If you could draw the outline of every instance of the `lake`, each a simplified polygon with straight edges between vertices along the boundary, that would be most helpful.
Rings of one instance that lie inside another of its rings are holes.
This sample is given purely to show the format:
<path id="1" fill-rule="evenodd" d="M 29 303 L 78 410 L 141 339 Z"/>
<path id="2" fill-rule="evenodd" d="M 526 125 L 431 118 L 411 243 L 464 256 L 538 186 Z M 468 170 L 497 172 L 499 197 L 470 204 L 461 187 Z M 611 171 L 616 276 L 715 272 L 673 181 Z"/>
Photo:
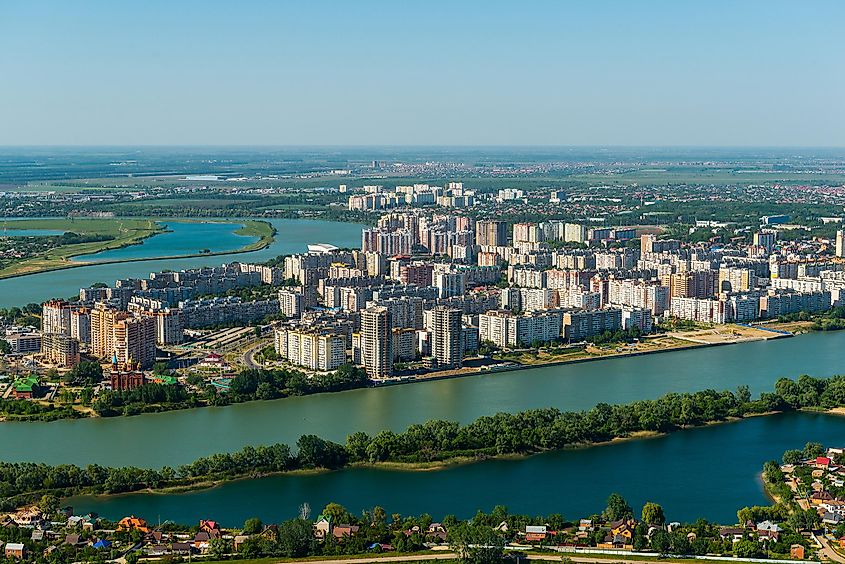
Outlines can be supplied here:
<path id="1" fill-rule="evenodd" d="M 224 222 L 192 222 L 164 220 L 158 223 L 166 225 L 168 231 L 143 240 L 140 244 L 75 257 L 71 260 L 78 262 L 95 262 L 196 254 L 203 250 L 207 250 L 213 253 L 235 251 L 259 240 L 257 236 L 245 236 L 234 233 L 244 224 Z"/>
<path id="2" fill-rule="evenodd" d="M 61 230 L 41 229 L 4 229 L 0 236 L 5 237 L 31 237 L 54 236 L 59 236 L 64 234 L 65 232 Z"/>
<path id="3" fill-rule="evenodd" d="M 557 512 L 572 520 L 601 512 L 608 494 L 619 491 L 637 513 L 646 501 L 661 503 L 669 520 L 692 521 L 700 517 L 722 523 L 735 523 L 736 510 L 746 505 L 768 505 L 759 477 L 764 461 L 778 459 L 786 449 L 803 447 L 810 440 L 833 446 L 845 443 L 845 417 L 806 413 L 790 413 L 767 417 L 755 417 L 738 422 L 693 429 L 651 439 L 635 440 L 588 448 L 551 452 L 522 459 L 494 460 L 430 471 L 416 472 L 355 468 L 315 475 L 284 475 L 226 483 L 216 488 L 180 494 L 133 494 L 110 497 L 76 497 L 67 501 L 77 514 L 93 511 L 113 520 L 132 514 L 151 520 L 168 519 L 187 524 L 210 518 L 235 527 L 254 515 L 269 523 L 295 517 L 300 504 L 308 501 L 315 515 L 329 502 L 341 503 L 355 515 L 378 504 L 389 513 L 418 514 L 425 512 L 440 520 L 446 513 L 469 519 L 478 510 L 490 511 L 497 504 L 506 505 L 511 512 L 536 515 Z"/>
<path id="4" fill-rule="evenodd" d="M 283 399 L 118 418 L 94 418 L 48 422 L 0 422 L 0 442 L 4 460 L 120 466 L 131 465 L 145 467 L 176 466 L 213 453 L 235 451 L 249 444 L 293 443 L 304 433 L 342 442 L 349 433 L 360 430 L 373 434 L 384 429 L 398 431 L 433 418 L 468 422 L 486 414 L 549 407 L 571 410 L 589 409 L 600 402 L 621 403 L 657 397 L 666 393 L 708 389 L 733 389 L 747 383 L 755 394 L 773 389 L 774 383 L 781 376 L 795 377 L 805 372 L 820 377 L 845 372 L 845 331 L 804 335 L 790 338 L 556 366 Z"/>
<path id="5" fill-rule="evenodd" d="M 358 224 L 298 219 L 267 219 L 278 230 L 273 243 L 266 248 L 256 251 L 225 256 L 215 256 L 96 265 L 42 273 L 0 280 L 0 307 L 6 308 L 31 303 L 39 303 L 54 297 L 66 297 L 78 295 L 79 288 L 98 282 L 112 283 L 117 279 L 130 277 L 143 278 L 154 272 L 166 269 L 180 269 L 219 265 L 229 261 L 262 262 L 280 255 L 305 252 L 309 243 L 326 242 L 342 247 L 360 247 L 362 225 Z M 210 248 L 217 243 L 212 240 L 206 240 L 199 244 L 188 232 L 179 230 L 187 238 L 179 243 L 171 241 L 171 245 L 180 245 L 184 248 Z"/>

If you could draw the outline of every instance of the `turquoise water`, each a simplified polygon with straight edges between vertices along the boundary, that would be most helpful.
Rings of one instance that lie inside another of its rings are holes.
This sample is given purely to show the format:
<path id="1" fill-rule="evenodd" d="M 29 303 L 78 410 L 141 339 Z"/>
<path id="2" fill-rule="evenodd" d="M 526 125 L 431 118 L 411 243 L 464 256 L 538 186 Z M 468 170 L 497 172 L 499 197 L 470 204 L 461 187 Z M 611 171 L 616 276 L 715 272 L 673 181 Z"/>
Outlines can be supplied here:
<path id="1" fill-rule="evenodd" d="M 187 255 L 199 253 L 203 250 L 218 252 L 235 251 L 259 240 L 259 237 L 239 235 L 234 233 L 244 225 L 236 223 L 202 222 L 181 222 L 163 221 L 169 231 L 143 240 L 140 244 L 75 257 L 71 260 L 78 262 L 94 262 L 159 257 Z"/>
<path id="2" fill-rule="evenodd" d="M 285 254 L 305 252 L 309 243 L 324 242 L 343 247 L 360 247 L 362 225 L 314 220 L 284 219 L 267 220 L 277 229 L 277 235 L 270 246 L 262 250 L 225 256 L 215 256 L 115 264 L 94 265 L 0 280 L 0 307 L 19 306 L 28 303 L 39 303 L 54 297 L 66 297 L 77 295 L 80 287 L 86 287 L 97 282 L 113 283 L 117 279 L 131 277 L 147 277 L 150 273 L 167 269 L 178 269 L 217 265 L 234 260 L 260 262 Z M 206 241 L 202 248 L 210 248 L 215 241 Z"/>
<path id="3" fill-rule="evenodd" d="M 700 517 L 723 523 L 735 523 L 737 509 L 745 505 L 768 505 L 758 476 L 765 461 L 779 458 L 786 449 L 799 448 L 811 440 L 834 446 L 845 444 L 845 418 L 807 413 L 792 413 L 690 430 L 656 438 L 619 443 L 584 449 L 561 451 L 515 460 L 495 460 L 425 472 L 393 471 L 360 468 L 315 475 L 286 475 L 228 483 L 213 489 L 183 494 L 161 495 L 135 494 L 106 498 L 78 497 L 68 501 L 77 513 L 95 511 L 113 520 L 132 514 L 151 519 L 171 519 L 185 524 L 211 518 L 234 526 L 255 515 L 268 523 L 294 517 L 300 504 L 307 501 L 316 513 L 329 502 L 341 503 L 354 514 L 379 504 L 389 513 L 416 514 L 426 512 L 438 519 L 449 513 L 468 519 L 479 509 L 488 511 L 496 504 L 505 504 L 512 512 L 536 515 L 557 512 L 572 520 L 600 512 L 609 493 L 621 492 L 637 514 L 646 500 L 661 503 L 669 520 L 692 521 Z"/>
<path id="4" fill-rule="evenodd" d="M 517 412 L 533 408 L 555 407 L 565 410 L 587 409 L 600 402 L 623 403 L 678 392 L 708 389 L 734 389 L 741 384 L 749 384 L 754 394 L 772 390 L 777 378 L 807 373 L 824 377 L 845 371 L 845 331 L 726 346 L 465 377 L 453 379 L 248 403 L 218 408 L 203 408 L 129 417 L 0 424 L 0 442 L 5 460 L 152 467 L 183 464 L 216 452 L 235 451 L 249 444 L 295 443 L 301 435 L 311 433 L 336 441 L 344 441 L 349 433 L 360 430 L 373 434 L 384 429 L 399 431 L 432 418 L 467 422 L 495 412 Z"/>
<path id="5" fill-rule="evenodd" d="M 24 237 L 47 236 L 56 236 L 63 235 L 64 231 L 60 230 L 40 229 L 7 229 L 0 232 L 0 236 L 5 237 Z"/>

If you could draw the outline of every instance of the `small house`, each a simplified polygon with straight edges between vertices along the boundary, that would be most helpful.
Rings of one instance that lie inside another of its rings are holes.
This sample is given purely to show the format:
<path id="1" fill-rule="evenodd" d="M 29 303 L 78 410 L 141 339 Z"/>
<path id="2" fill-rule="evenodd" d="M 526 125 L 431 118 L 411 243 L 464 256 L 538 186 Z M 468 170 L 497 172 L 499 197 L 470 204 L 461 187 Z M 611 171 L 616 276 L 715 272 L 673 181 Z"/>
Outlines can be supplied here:
<path id="1" fill-rule="evenodd" d="M 150 530 L 145 520 L 131 515 L 123 518 L 118 522 L 117 531 L 126 531 L 137 530 L 143 533 L 148 533 Z"/>
<path id="2" fill-rule="evenodd" d="M 4 552 L 5 558 L 22 559 L 25 557 L 25 546 L 21 543 L 7 543 L 5 547 Z"/>
<path id="3" fill-rule="evenodd" d="M 332 527 L 331 518 L 320 514 L 314 524 L 314 533 L 316 538 L 320 540 L 327 538 L 327 536 L 331 534 Z"/>
<path id="4" fill-rule="evenodd" d="M 339 524 L 333 528 L 332 535 L 337 539 L 341 539 L 351 537 L 355 535 L 359 530 L 359 526 L 355 525 L 347 524 Z"/>
<path id="5" fill-rule="evenodd" d="M 529 542 L 535 542 L 544 541 L 547 537 L 547 528 L 545 525 L 541 525 L 535 526 L 530 525 L 525 527 L 525 540 Z"/>

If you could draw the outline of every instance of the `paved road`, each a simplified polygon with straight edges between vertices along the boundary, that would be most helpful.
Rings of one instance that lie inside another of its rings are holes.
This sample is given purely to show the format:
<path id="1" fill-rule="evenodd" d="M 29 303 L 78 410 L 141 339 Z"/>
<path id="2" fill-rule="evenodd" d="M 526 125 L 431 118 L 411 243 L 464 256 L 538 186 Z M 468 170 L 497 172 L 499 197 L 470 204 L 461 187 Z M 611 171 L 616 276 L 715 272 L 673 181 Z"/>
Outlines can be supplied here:
<path id="1" fill-rule="evenodd" d="M 817 541 L 821 544 L 822 548 L 819 552 L 821 556 L 831 561 L 845 564 L 845 559 L 836 552 L 832 547 L 828 539 L 822 535 L 814 535 Z"/>
<path id="2" fill-rule="evenodd" d="M 308 564 L 367 564 L 448 560 L 458 559 L 454 552 L 436 552 L 430 554 L 376 557 L 323 560 L 307 560 Z M 626 561 L 625 555 L 615 556 L 611 559 L 568 554 L 528 554 L 527 559 L 531 560 L 560 562 L 565 558 L 572 562 L 587 564 L 608 564 L 612 561 Z M 666 564 L 666 560 L 649 560 L 631 559 L 639 564 Z"/>
<path id="3" fill-rule="evenodd" d="M 262 365 L 254 361 L 255 355 L 268 345 L 268 341 L 264 340 L 259 340 L 257 343 L 245 351 L 242 356 L 242 361 L 246 368 L 252 368 L 257 369 L 262 368 Z"/>

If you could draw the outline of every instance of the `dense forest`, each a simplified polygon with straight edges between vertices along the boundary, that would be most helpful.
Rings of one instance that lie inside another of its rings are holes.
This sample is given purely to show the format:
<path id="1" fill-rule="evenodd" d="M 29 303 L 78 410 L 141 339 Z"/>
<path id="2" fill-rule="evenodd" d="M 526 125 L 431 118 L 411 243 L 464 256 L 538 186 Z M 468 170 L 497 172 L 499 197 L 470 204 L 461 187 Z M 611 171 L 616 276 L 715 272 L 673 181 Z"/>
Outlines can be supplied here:
<path id="1" fill-rule="evenodd" d="M 412 463 L 443 461 L 460 457 L 480 458 L 510 454 L 528 454 L 602 442 L 640 432 L 667 432 L 754 414 L 845 406 L 845 375 L 820 380 L 806 375 L 794 380 L 783 378 L 777 381 L 774 392 L 763 393 L 753 401 L 747 386 L 741 386 L 735 392 L 707 390 L 693 393 L 669 394 L 655 400 L 644 400 L 622 405 L 600 404 L 587 411 L 565 412 L 552 408 L 531 410 L 516 414 L 501 413 L 482 417 L 464 426 L 454 422 L 437 420 L 411 426 L 404 432 L 383 431 L 372 437 L 360 431 L 349 435 L 344 446 L 310 434 L 299 437 L 295 454 L 287 444 L 247 448 L 233 454 L 216 454 L 177 468 L 145 469 L 131 467 L 113 468 L 92 465 L 82 468 L 71 465 L 53 465 L 0 462 L 0 507 L 7 509 L 51 492 L 61 495 L 84 491 L 114 493 L 150 488 L 187 485 L 303 468 L 341 468 L 350 464 L 387 462 Z M 255 393 L 263 383 L 260 374 L 244 378 L 243 387 L 234 393 Z"/>

